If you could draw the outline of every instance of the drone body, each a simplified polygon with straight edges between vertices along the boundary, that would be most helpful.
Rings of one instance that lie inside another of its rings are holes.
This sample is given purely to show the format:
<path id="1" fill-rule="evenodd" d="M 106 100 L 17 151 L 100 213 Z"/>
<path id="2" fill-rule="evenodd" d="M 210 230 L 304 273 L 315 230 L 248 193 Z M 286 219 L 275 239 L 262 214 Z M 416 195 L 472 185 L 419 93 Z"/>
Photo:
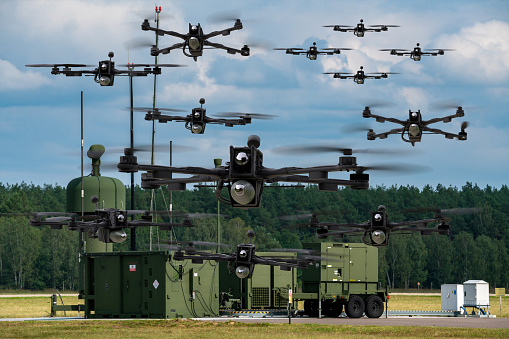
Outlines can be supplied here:
<path id="1" fill-rule="evenodd" d="M 327 25 L 322 27 L 332 27 L 334 31 L 343 32 L 351 32 L 358 37 L 364 37 L 365 32 L 377 32 L 388 31 L 388 27 L 400 27 L 397 25 L 370 25 L 366 27 L 364 23 L 362 18 L 359 23 L 355 26 L 341 25 Z"/>
<path id="2" fill-rule="evenodd" d="M 115 68 L 115 63 L 112 59 L 114 55 L 113 51 L 108 53 L 109 60 L 99 61 L 98 67 L 92 70 L 73 70 L 70 68 L 94 67 L 90 65 L 80 64 L 38 64 L 24 65 L 27 67 L 52 67 L 51 74 L 55 75 L 62 74 L 69 76 L 76 76 L 89 75 L 94 76 L 94 81 L 102 86 L 113 86 L 114 82 L 115 76 L 146 76 L 149 74 L 161 74 L 161 67 L 180 67 L 183 65 L 169 64 L 133 64 L 118 65 L 121 67 L 127 67 L 127 70 L 119 70 Z M 143 70 L 133 70 L 137 67 L 144 67 Z M 61 70 L 60 67 L 64 67 Z"/>
<path id="3" fill-rule="evenodd" d="M 307 50 L 300 48 L 274 48 L 274 50 L 285 50 L 286 54 L 295 55 L 304 55 L 310 60 L 317 60 L 318 55 L 329 55 L 340 54 L 342 50 L 352 50 L 349 48 L 324 48 L 323 50 L 319 50 L 316 46 L 316 42 L 313 42 L 313 46 L 312 46 Z"/>
<path id="4" fill-rule="evenodd" d="M 315 263 L 318 257 L 316 251 L 308 250 L 284 250 L 290 252 L 297 251 L 297 255 L 292 255 L 272 257 L 262 257 L 256 255 L 256 246 L 251 242 L 254 235 L 254 231 L 250 230 L 247 234 L 249 238 L 249 243 L 244 243 L 237 245 L 235 252 L 229 254 L 217 253 L 213 253 L 197 250 L 194 245 L 200 245 L 200 242 L 188 242 L 186 248 L 177 247 L 176 251 L 173 255 L 174 260 L 182 261 L 188 259 L 192 260 L 193 263 L 200 263 L 206 260 L 212 260 L 220 262 L 228 262 L 228 268 L 236 274 L 238 278 L 242 279 L 247 278 L 251 278 L 253 274 L 256 265 L 263 265 L 278 266 L 283 270 L 289 271 L 292 268 L 298 268 L 305 269 L 310 265 Z M 209 244 L 212 245 L 219 245 L 217 244 Z"/>
<path id="5" fill-rule="evenodd" d="M 151 49 L 151 56 L 158 56 L 160 53 L 167 54 L 171 52 L 171 50 L 183 48 L 182 49 L 185 56 L 192 57 L 196 62 L 198 57 L 203 56 L 203 49 L 210 48 L 224 49 L 228 54 L 239 54 L 243 56 L 250 56 L 250 49 L 246 44 L 240 49 L 231 48 L 220 44 L 208 41 L 209 39 L 219 35 L 227 36 L 233 31 L 242 29 L 243 27 L 242 22 L 238 18 L 232 27 L 226 29 L 205 34 L 200 24 L 196 25 L 189 24 L 189 30 L 187 34 L 182 34 L 177 32 L 164 30 L 157 28 L 151 27 L 148 19 L 145 19 L 140 28 L 145 31 L 154 31 L 158 35 L 162 36 L 167 35 L 173 36 L 182 39 L 184 41 L 165 48 L 159 49 L 154 45 Z"/>
<path id="6" fill-rule="evenodd" d="M 331 236 L 335 238 L 342 239 L 345 234 L 362 234 L 362 242 L 368 245 L 379 247 L 388 245 L 391 233 L 409 234 L 411 232 L 418 232 L 422 235 L 430 235 L 434 233 L 445 235 L 449 235 L 449 224 L 450 218 L 443 216 L 447 214 L 474 213 L 479 209 L 452 209 L 448 210 L 432 209 L 427 209 L 435 212 L 433 218 L 410 221 L 396 222 L 390 222 L 384 205 L 380 205 L 377 210 L 371 212 L 369 221 L 365 223 L 342 223 L 320 222 L 316 214 L 312 214 L 307 226 L 317 228 L 317 237 L 321 239 Z M 438 222 L 438 226 L 432 228 L 427 226 L 430 223 L 435 223 Z"/>
<path id="7" fill-rule="evenodd" d="M 322 74 L 333 74 L 333 78 L 338 79 L 351 79 L 358 84 L 364 84 L 365 79 L 377 79 L 388 78 L 388 74 L 398 74 L 400 73 L 386 72 L 365 73 L 361 65 L 359 70 L 354 74 L 350 73 L 338 72 L 326 72 Z"/>
<path id="8" fill-rule="evenodd" d="M 207 116 L 206 109 L 202 107 L 206 100 L 203 98 L 200 99 L 200 107 L 193 108 L 191 114 L 184 116 L 173 116 L 161 114 L 161 111 L 183 112 L 183 110 L 168 108 L 134 108 L 134 110 L 147 112 L 144 119 L 150 121 L 157 120 L 161 123 L 166 123 L 169 121 L 185 122 L 185 128 L 189 130 L 194 134 L 203 134 L 207 124 L 221 124 L 227 127 L 232 127 L 235 125 L 243 125 L 250 124 L 253 119 L 270 119 L 274 117 L 273 115 L 254 113 L 224 112 L 220 113 L 222 116 L 229 117 L 237 117 L 236 119 L 216 118 Z"/>
<path id="9" fill-rule="evenodd" d="M 427 49 L 425 50 L 421 49 L 420 45 L 421 44 L 417 43 L 413 50 L 395 49 L 380 49 L 380 51 L 390 51 L 390 55 L 408 56 L 415 61 L 420 61 L 422 56 L 433 56 L 444 55 L 446 51 L 452 51 L 452 49 Z"/>
<path id="10" fill-rule="evenodd" d="M 420 110 L 413 112 L 409 109 L 409 118 L 406 120 L 401 120 L 393 118 L 389 118 L 371 114 L 370 107 L 366 106 L 363 112 L 363 118 L 375 118 L 377 122 L 383 122 L 388 121 L 402 125 L 403 127 L 391 130 L 383 133 L 375 133 L 371 128 L 367 134 L 367 140 L 375 140 L 376 138 L 385 139 L 388 135 L 393 134 L 401 133 L 402 140 L 411 143 L 414 147 L 416 142 L 420 142 L 423 134 L 442 134 L 448 139 L 453 139 L 455 138 L 463 141 L 467 139 L 467 134 L 465 130 L 468 126 L 468 122 L 462 122 L 461 131 L 457 134 L 445 132 L 439 129 L 427 127 L 428 125 L 439 122 L 449 123 L 454 118 L 464 116 L 464 111 L 461 106 L 457 107 L 456 114 L 447 116 L 440 118 L 436 118 L 428 120 L 423 120 Z"/>
<path id="11" fill-rule="evenodd" d="M 337 191 L 339 185 L 348 186 L 353 189 L 369 189 L 369 174 L 363 172 L 371 168 L 356 165 L 356 157 L 348 156 L 340 157 L 338 164 L 303 168 L 297 167 L 287 167 L 276 169 L 263 167 L 263 153 L 259 150 L 260 140 L 259 136 L 253 135 L 248 138 L 247 147 L 238 147 L 230 146 L 230 161 L 223 167 L 219 158 L 215 168 L 187 167 L 175 167 L 140 165 L 134 162 L 128 157 L 121 157 L 118 168 L 122 172 L 136 172 L 140 170 L 148 172 L 142 174 L 142 188 L 154 189 L 167 184 L 169 190 L 185 190 L 188 183 L 216 182 L 216 195 L 219 201 L 234 207 L 246 209 L 259 207 L 261 201 L 264 184 L 278 182 L 311 183 L 318 185 L 319 190 L 328 191 Z M 328 172 L 351 171 L 349 180 L 328 178 Z M 223 198 L 220 194 L 225 184 L 229 192 L 229 199 Z M 172 173 L 188 174 L 193 176 L 187 178 L 172 178 Z"/>

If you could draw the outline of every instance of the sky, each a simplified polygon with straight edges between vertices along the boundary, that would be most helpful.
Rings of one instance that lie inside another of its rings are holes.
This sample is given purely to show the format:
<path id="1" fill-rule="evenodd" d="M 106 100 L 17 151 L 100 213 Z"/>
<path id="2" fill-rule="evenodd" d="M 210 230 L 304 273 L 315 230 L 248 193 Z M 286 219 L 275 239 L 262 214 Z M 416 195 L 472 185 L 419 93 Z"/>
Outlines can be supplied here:
<path id="1" fill-rule="evenodd" d="M 80 94 L 84 96 L 84 147 L 99 143 L 106 147 L 103 163 L 118 163 L 117 149 L 129 146 L 129 82 L 127 77 L 117 77 L 113 87 L 101 87 L 90 77 L 68 77 L 50 74 L 50 68 L 27 68 L 27 64 L 79 63 L 96 65 L 113 50 L 116 64 L 155 62 L 148 48 L 125 48 L 132 39 L 155 40 L 154 32 L 141 31 L 140 25 L 145 17 L 154 25 L 154 5 L 161 6 L 160 28 L 187 34 L 189 23 L 200 23 L 205 33 L 230 27 L 234 21 L 218 22 L 211 19 L 218 16 L 239 16 L 245 27 L 226 36 L 219 36 L 209 40 L 237 48 L 249 43 L 252 47 L 250 57 L 228 54 L 223 50 L 206 49 L 196 62 L 178 50 L 159 56 L 158 62 L 187 65 L 183 67 L 165 69 L 157 79 L 156 94 L 157 107 L 183 109 L 189 112 L 204 98 L 208 116 L 221 112 L 263 113 L 277 116 L 271 120 L 254 120 L 251 125 L 229 128 L 219 125 L 208 125 L 203 135 L 192 134 L 180 122 L 156 123 L 155 143 L 192 146 L 196 150 L 173 154 L 173 166 L 214 167 L 213 158 L 229 159 L 229 146 L 244 146 L 250 134 L 260 135 L 265 167 L 276 168 L 290 166 L 300 167 L 337 164 L 339 153 L 295 154 L 276 152 L 282 146 L 322 145 L 374 150 L 374 153 L 357 153 L 357 164 L 366 166 L 408 164 L 424 166 L 428 170 L 405 174 L 383 171 L 370 171 L 370 186 L 452 186 L 460 188 L 468 182 L 499 188 L 507 183 L 509 161 L 509 0 L 399 1 L 395 0 L 337 1 L 264 0 L 254 1 L 217 1 L 49 0 L 2 0 L 0 4 L 0 136 L 0 183 L 5 184 L 65 185 L 80 174 Z M 383 140 L 367 141 L 365 132 L 351 132 L 352 127 L 367 123 L 376 132 L 383 132 L 400 126 L 362 118 L 363 106 L 385 103 L 372 109 L 373 114 L 406 120 L 409 110 L 420 110 L 424 120 L 454 114 L 456 109 L 436 108 L 438 102 L 464 106 L 465 116 L 446 124 L 440 123 L 431 126 L 455 133 L 459 133 L 461 122 L 468 121 L 468 141 L 449 140 L 440 135 L 426 135 L 413 147 L 395 134 Z M 336 56 L 320 56 L 314 61 L 272 50 L 276 47 L 299 47 L 307 49 L 314 41 L 318 47 L 352 48 Z M 417 42 L 424 48 L 455 49 L 437 57 L 425 57 L 419 62 L 378 50 L 388 48 L 412 49 Z M 356 72 L 362 65 L 366 72 L 397 72 L 386 79 L 368 80 L 363 85 L 321 74 L 325 72 Z M 134 79 L 134 106 L 152 107 L 155 80 L 149 76 Z M 362 39 L 350 33 L 336 32 L 324 25 L 356 25 L 361 18 L 366 25 L 397 25 L 386 32 L 368 33 Z M 144 114 L 136 111 L 134 119 L 134 146 L 148 145 L 151 141 L 152 123 L 144 120 Z M 102 175 L 116 177 L 128 185 L 131 176 L 103 168 Z M 159 41 L 159 47 L 167 47 L 182 40 L 164 35 Z M 169 165 L 169 153 L 156 153 L 156 164 Z M 139 163 L 149 164 L 150 158 L 139 153 Z M 334 173 L 331 178 L 348 179 L 346 173 Z M 85 175 L 90 172 L 89 159 L 85 158 Z M 388 150 L 403 151 L 397 154 L 386 154 Z M 140 183 L 139 172 L 134 179 Z"/>

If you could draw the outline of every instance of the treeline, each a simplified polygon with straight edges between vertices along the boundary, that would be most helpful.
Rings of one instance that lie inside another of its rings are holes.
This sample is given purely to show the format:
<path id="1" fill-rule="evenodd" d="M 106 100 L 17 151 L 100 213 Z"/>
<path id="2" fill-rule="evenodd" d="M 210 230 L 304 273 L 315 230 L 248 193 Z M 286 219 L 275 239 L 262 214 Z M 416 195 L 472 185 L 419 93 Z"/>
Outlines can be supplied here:
<path id="1" fill-rule="evenodd" d="M 509 189 L 505 185 L 498 189 L 489 186 L 481 188 L 474 184 L 468 183 L 460 188 L 443 186 L 418 188 L 411 186 L 378 187 L 363 191 L 346 188 L 333 192 L 321 192 L 314 186 L 295 188 L 265 187 L 260 208 L 248 210 L 235 209 L 220 203 L 219 227 L 217 217 L 218 205 L 214 189 L 206 188 L 171 193 L 164 189 L 152 191 L 136 188 L 134 209 L 153 210 L 170 210 L 170 204 L 174 213 L 193 213 L 211 214 L 208 218 L 195 219 L 193 228 L 175 228 L 173 232 L 159 231 L 157 227 L 143 227 L 136 230 L 136 250 L 164 249 L 169 240 L 196 240 L 217 242 L 220 228 L 220 242 L 233 246 L 247 240 L 246 234 L 249 229 L 255 230 L 255 242 L 259 251 L 275 248 L 303 248 L 305 242 L 318 242 L 314 230 L 305 226 L 307 219 L 285 222 L 279 217 L 319 212 L 320 221 L 339 222 L 367 222 L 371 210 L 376 210 L 380 204 L 386 205 L 390 221 L 416 220 L 433 217 L 433 212 L 406 213 L 410 209 L 434 207 L 444 209 L 467 207 L 480 209 L 480 213 L 452 215 L 450 236 L 410 234 L 391 236 L 389 246 L 379 249 L 379 279 L 381 284 L 396 288 L 438 288 L 445 283 L 461 283 L 470 279 L 481 279 L 489 282 L 491 287 L 508 287 L 509 275 L 506 269 L 509 263 Z M 51 230 L 47 226 L 39 228 L 28 226 L 28 216 L 2 216 L 0 223 L 0 287 L 33 289 L 50 288 L 76 289 L 77 284 L 78 232 L 64 230 Z M 0 213 L 23 213 L 37 211 L 65 211 L 65 188 L 48 185 L 41 187 L 27 184 L 13 185 L 0 185 Z M 129 239 L 121 244 L 115 244 L 114 250 L 128 251 L 131 243 Z M 361 242 L 360 236 L 346 236 L 343 242 Z M 127 187 L 127 206 L 130 206 L 130 191 Z M 158 213 L 158 218 L 169 219 Z M 174 215 L 173 221 L 182 220 Z"/>

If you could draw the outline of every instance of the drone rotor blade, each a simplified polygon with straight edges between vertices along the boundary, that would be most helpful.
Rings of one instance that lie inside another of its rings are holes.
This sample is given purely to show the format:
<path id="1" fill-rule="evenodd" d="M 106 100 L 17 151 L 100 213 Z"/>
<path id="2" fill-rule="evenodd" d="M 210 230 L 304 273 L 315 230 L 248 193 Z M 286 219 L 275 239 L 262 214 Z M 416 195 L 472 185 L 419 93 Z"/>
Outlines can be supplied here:
<path id="1" fill-rule="evenodd" d="M 148 112 L 146 113 L 151 112 L 151 113 L 164 111 L 173 112 L 187 112 L 187 110 L 170 108 L 162 108 L 144 107 L 133 107 L 133 111 Z M 130 110 L 130 108 L 126 108 L 125 110 Z"/>
<path id="2" fill-rule="evenodd" d="M 95 67 L 95 65 L 77 64 L 31 64 L 27 65 L 24 66 L 28 67 Z"/>
<path id="3" fill-rule="evenodd" d="M 469 126 L 469 122 L 468 121 L 464 121 L 461 126 L 461 131 L 463 131 Z"/>
<path id="4" fill-rule="evenodd" d="M 231 112 L 216 112 L 215 116 L 227 118 L 247 118 L 265 120 L 269 120 L 274 118 L 278 116 L 274 115 L 258 113 L 251 113 Z"/>

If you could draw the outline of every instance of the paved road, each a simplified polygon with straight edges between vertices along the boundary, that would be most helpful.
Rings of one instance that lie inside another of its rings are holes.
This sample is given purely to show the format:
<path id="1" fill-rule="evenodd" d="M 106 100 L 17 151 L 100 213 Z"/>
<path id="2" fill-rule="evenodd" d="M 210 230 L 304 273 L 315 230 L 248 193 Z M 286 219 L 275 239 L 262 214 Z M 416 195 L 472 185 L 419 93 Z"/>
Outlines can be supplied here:
<path id="1" fill-rule="evenodd" d="M 420 326 L 443 327 L 480 328 L 509 328 L 509 318 L 475 318 L 445 317 L 401 317 L 380 318 L 375 319 L 369 318 L 360 318 L 356 319 L 346 318 L 321 318 L 323 319 L 302 317 L 292 318 L 292 323 L 308 323 L 328 325 L 351 325 L 390 326 Z M 233 321 L 251 323 L 288 323 L 288 318 L 249 318 L 200 318 L 196 320 L 211 321 Z"/>

